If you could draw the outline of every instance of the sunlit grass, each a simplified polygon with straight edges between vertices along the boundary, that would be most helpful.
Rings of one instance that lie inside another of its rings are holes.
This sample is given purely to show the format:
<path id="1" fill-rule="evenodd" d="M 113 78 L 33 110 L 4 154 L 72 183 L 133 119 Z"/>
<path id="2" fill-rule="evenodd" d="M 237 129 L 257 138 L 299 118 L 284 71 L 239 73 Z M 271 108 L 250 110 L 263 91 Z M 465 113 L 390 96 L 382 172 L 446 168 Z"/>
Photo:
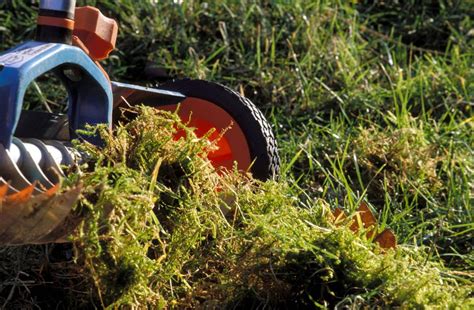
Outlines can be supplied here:
<path id="1" fill-rule="evenodd" d="M 471 282 L 474 264 L 472 198 L 474 159 L 474 145 L 472 109 L 474 92 L 472 1 L 441 1 L 439 6 L 424 2 L 406 1 L 398 5 L 387 2 L 372 6 L 366 0 L 354 6 L 345 1 L 303 1 L 258 3 L 254 1 L 184 1 L 181 5 L 171 1 L 79 1 L 92 5 L 98 4 L 106 14 L 114 16 L 120 23 L 121 31 L 117 50 L 104 65 L 113 78 L 152 85 L 164 78 L 142 74 L 150 64 L 161 69 L 169 78 L 186 76 L 222 82 L 249 97 L 264 111 L 277 133 L 283 161 L 282 180 L 299 206 L 307 207 L 322 200 L 329 208 L 340 207 L 353 212 L 363 200 L 375 209 L 381 226 L 392 228 L 405 248 L 421 251 L 427 264 L 442 262 L 448 269 L 440 273 L 454 275 L 461 282 Z M 22 1 L 12 1 L 0 11 L 0 42 L 3 49 L 33 34 L 33 10 Z M 331 301 L 357 304 L 359 293 L 370 303 L 381 290 L 372 287 L 365 295 L 358 292 L 348 297 L 343 294 Z M 193 293 L 205 299 L 209 290 L 205 281 Z M 244 269 L 240 285 L 250 285 L 253 273 Z M 227 292 L 220 286 L 213 291 L 217 299 L 226 297 Z M 169 196 L 172 201 L 182 199 L 181 194 Z M 213 261 L 226 260 L 221 252 Z M 189 263 L 199 270 L 198 264 Z"/>

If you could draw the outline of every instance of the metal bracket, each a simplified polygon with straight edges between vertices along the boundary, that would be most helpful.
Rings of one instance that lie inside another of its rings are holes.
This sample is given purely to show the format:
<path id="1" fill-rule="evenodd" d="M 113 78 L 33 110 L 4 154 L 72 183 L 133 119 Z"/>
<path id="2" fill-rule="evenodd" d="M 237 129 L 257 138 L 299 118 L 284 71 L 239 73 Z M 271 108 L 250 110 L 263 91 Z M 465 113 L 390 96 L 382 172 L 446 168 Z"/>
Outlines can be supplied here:
<path id="1" fill-rule="evenodd" d="M 0 62 L 5 67 L 0 72 L 0 92 L 2 96 L 2 101 L 0 105 L 0 143 L 8 149 L 11 145 L 13 133 L 15 132 L 22 109 L 24 95 L 30 83 L 38 77 L 48 72 L 55 71 L 64 83 L 69 95 L 68 106 L 68 114 L 71 137 L 77 137 L 76 130 L 85 128 L 86 125 L 107 124 L 111 125 L 112 115 L 112 91 L 110 83 L 93 61 L 79 48 L 63 44 L 45 43 L 31 41 L 20 45 L 0 55 Z M 95 144 L 101 144 L 100 137 L 83 137 L 88 141 Z M 77 76 L 73 79 L 69 78 L 65 71 L 72 71 L 77 72 Z"/>

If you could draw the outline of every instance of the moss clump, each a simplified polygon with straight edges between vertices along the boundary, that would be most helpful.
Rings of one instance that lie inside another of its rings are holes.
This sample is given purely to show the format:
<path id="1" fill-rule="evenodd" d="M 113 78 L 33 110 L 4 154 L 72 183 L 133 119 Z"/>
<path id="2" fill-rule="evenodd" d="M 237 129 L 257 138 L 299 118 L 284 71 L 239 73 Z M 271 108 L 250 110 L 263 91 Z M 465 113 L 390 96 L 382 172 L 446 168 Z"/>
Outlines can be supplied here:
<path id="1" fill-rule="evenodd" d="M 111 132 L 103 127 L 91 129 L 99 132 L 107 144 L 100 149 L 86 143 L 78 146 L 91 155 L 89 166 L 69 178 L 70 183 L 80 179 L 84 186 L 84 196 L 77 210 L 85 218 L 74 238 L 75 259 L 57 266 L 46 262 L 49 269 L 68 268 L 69 285 L 57 275 L 51 282 L 64 285 L 55 304 L 111 307 L 212 307 L 219 306 L 256 308 L 265 305 L 273 307 L 337 305 L 365 305 L 414 307 L 428 306 L 451 307 L 471 304 L 469 283 L 458 282 L 438 263 L 428 260 L 423 248 L 400 247 L 383 254 L 377 246 L 352 233 L 347 227 L 334 227 L 329 206 L 322 200 L 313 201 L 309 206 L 303 206 L 289 185 L 284 182 L 259 182 L 238 173 L 217 173 L 205 158 L 205 153 L 213 147 L 204 139 L 199 139 L 181 124 L 176 115 L 147 108 L 139 108 L 135 119 Z M 29 274 L 28 283 L 45 287 L 52 284 L 40 281 L 43 270 L 36 275 Z M 172 137 L 176 130 L 184 130 L 188 137 L 175 141 Z M 39 258 L 22 258 L 36 269 Z M 37 297 L 23 290 L 21 295 L 37 301 Z M 51 301 L 43 301 L 42 306 L 52 305 Z M 15 251 L 26 251 L 24 246 Z M 8 278 L 13 275 L 2 271 Z"/>
<path id="2" fill-rule="evenodd" d="M 393 192 L 397 191 L 400 186 L 405 187 L 411 186 L 423 192 L 429 192 L 434 194 L 440 190 L 442 183 L 437 171 L 439 166 L 444 158 L 440 154 L 440 152 L 427 138 L 423 128 L 411 127 L 383 131 L 375 128 L 361 129 L 358 136 L 354 141 L 352 145 L 355 155 L 359 160 L 361 166 L 361 170 L 367 174 L 362 177 L 366 180 L 373 180 L 376 191 L 380 194 L 386 189 Z M 351 166 L 349 169 L 355 170 Z"/>
<path id="3" fill-rule="evenodd" d="M 212 147 L 203 139 L 197 139 L 187 128 L 188 138 L 175 141 L 172 137 L 177 128 L 183 129 L 176 116 L 146 108 L 141 108 L 136 119 L 112 133 L 102 128 L 100 132 L 108 143 L 105 149 L 84 146 L 95 162 L 94 169 L 81 177 L 93 198 L 89 204 L 90 220 L 84 221 L 83 232 L 76 240 L 78 249 L 95 249 L 91 252 L 82 250 L 87 268 L 96 281 L 97 289 L 106 305 L 134 305 L 147 303 L 151 305 L 208 306 L 219 304 L 254 306 L 264 305 L 281 306 L 295 303 L 301 306 L 357 302 L 410 306 L 430 305 L 454 305 L 465 299 L 468 290 L 457 286 L 456 282 L 441 274 L 442 266 L 426 260 L 423 250 L 403 248 L 383 254 L 373 245 L 363 240 L 344 227 L 338 229 L 332 225 L 329 207 L 322 201 L 315 201 L 311 207 L 299 207 L 297 198 L 287 184 L 271 182 L 261 183 L 233 173 L 218 175 L 204 158 L 205 150 Z M 104 214 L 109 206 L 114 206 L 109 214 Z"/>

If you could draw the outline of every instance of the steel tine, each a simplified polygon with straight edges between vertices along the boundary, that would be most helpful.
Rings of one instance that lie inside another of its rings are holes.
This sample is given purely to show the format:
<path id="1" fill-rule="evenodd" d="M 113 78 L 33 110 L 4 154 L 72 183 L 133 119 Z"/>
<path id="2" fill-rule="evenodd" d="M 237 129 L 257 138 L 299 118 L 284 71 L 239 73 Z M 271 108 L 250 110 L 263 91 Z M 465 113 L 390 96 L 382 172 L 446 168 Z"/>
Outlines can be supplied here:
<path id="1" fill-rule="evenodd" d="M 78 221 L 76 225 L 67 220 L 71 215 L 72 209 L 78 200 L 82 190 L 82 186 L 80 185 L 56 196 L 49 202 L 45 208 L 45 212 L 40 222 L 29 231 L 29 243 L 36 244 L 48 243 L 55 242 L 59 239 L 64 239 L 77 227 Z M 64 229 L 65 223 L 68 229 Z"/>
<path id="2" fill-rule="evenodd" d="M 52 140 L 51 141 L 47 140 L 49 141 L 44 141 L 45 144 L 50 146 L 54 147 L 60 151 L 62 155 L 62 160 L 61 165 L 70 166 L 74 164 L 75 163 L 73 158 L 68 150 L 65 145 L 58 141 Z"/>
<path id="3" fill-rule="evenodd" d="M 17 165 L 13 161 L 10 155 L 8 150 L 0 143 L 0 174 L 4 180 L 8 181 L 13 189 L 19 190 L 30 187 L 32 184 L 28 180 L 23 174 Z M 34 188 L 34 194 L 39 194 L 44 191 L 38 188 Z"/>
<path id="4" fill-rule="evenodd" d="M 8 196 L 3 204 L 0 218 L 2 226 L 0 234 L 0 244 L 15 244 L 14 240 L 24 240 L 16 243 L 18 244 L 28 243 L 29 235 L 29 230 L 37 224 L 37 218 L 41 215 L 44 203 L 51 199 L 55 194 L 59 188 L 59 186 L 55 187 L 40 195 L 32 196 L 31 193 L 28 193 L 28 188 L 16 194 Z"/>
<path id="5" fill-rule="evenodd" d="M 13 143 L 20 149 L 21 157 L 20 162 L 20 166 L 19 164 L 20 169 L 27 179 L 31 182 L 37 181 L 47 189 L 53 187 L 54 185 L 44 174 L 37 162 L 33 159 L 32 155 L 25 146 L 22 141 L 16 138 L 13 138 Z"/>
<path id="6" fill-rule="evenodd" d="M 28 139 L 23 139 L 23 141 L 34 145 L 39 148 L 42 154 L 42 159 L 40 163 L 40 167 L 47 178 L 54 184 L 60 183 L 60 176 L 64 176 L 60 167 L 56 161 L 51 154 L 47 147 L 41 140 L 35 139 L 30 138 Z"/>
<path id="7" fill-rule="evenodd" d="M 72 159 L 72 165 L 81 164 L 83 163 L 85 158 L 87 158 L 86 154 L 83 153 L 76 149 L 73 144 L 69 141 L 64 141 L 60 143 L 64 146 L 71 157 Z"/>

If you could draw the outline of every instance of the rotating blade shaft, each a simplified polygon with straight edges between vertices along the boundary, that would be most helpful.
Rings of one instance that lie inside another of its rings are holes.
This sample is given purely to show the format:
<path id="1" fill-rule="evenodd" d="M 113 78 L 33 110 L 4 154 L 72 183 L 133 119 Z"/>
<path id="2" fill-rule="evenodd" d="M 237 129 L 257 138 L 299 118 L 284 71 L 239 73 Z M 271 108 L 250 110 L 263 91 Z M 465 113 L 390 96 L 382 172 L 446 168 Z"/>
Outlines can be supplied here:
<path id="1" fill-rule="evenodd" d="M 65 175 L 61 166 L 71 166 L 81 159 L 81 155 L 66 144 L 58 141 L 49 141 L 43 142 L 36 139 L 21 139 L 14 138 L 11 148 L 7 149 L 0 143 L 0 245 L 40 244 L 67 240 L 68 235 L 72 233 L 79 223 L 79 219 L 72 212 L 73 207 L 79 199 L 82 189 L 80 185 L 61 191 L 61 178 Z"/>

